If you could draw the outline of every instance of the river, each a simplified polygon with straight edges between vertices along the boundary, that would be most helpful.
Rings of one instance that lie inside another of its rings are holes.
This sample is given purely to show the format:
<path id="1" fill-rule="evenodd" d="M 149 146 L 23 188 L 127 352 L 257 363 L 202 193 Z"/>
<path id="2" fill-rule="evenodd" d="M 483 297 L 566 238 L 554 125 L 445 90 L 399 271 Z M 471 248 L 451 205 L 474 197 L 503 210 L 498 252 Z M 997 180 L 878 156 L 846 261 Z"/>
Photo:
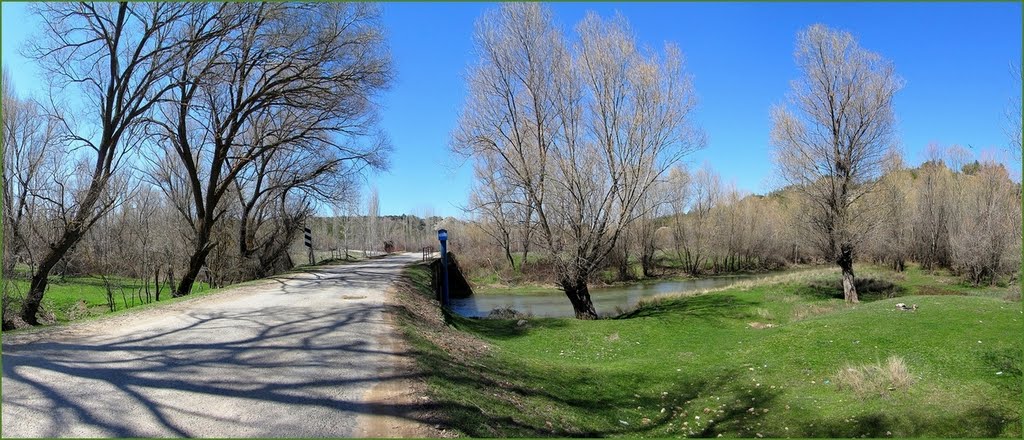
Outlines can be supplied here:
<path id="1" fill-rule="evenodd" d="M 654 283 L 596 288 L 590 290 L 591 296 L 598 314 L 602 316 L 616 314 L 617 308 L 625 310 L 634 306 L 642 299 L 725 287 L 744 280 L 757 279 L 779 274 L 777 272 L 768 274 L 714 277 L 684 280 L 663 281 Z M 573 308 L 562 291 L 541 291 L 534 294 L 526 293 L 508 294 L 492 293 L 451 300 L 452 310 L 464 317 L 485 317 L 495 308 L 509 308 L 538 317 L 574 317 Z"/>

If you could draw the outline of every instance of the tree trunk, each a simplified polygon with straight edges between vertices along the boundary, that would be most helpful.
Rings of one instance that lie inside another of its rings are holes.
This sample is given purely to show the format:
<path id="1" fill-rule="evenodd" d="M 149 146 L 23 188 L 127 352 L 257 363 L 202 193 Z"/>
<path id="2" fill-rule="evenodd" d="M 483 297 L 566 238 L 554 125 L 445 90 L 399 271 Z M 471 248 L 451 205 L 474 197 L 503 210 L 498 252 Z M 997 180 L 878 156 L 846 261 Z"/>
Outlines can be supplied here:
<path id="1" fill-rule="evenodd" d="M 585 280 L 563 280 L 561 283 L 566 295 L 572 304 L 577 319 L 592 320 L 599 318 L 595 309 Z"/>
<path id="2" fill-rule="evenodd" d="M 24 300 L 21 313 L 22 319 L 27 323 L 34 326 L 39 324 L 36 315 L 37 314 L 47 286 L 49 273 L 63 257 L 66 253 L 80 238 L 81 234 L 74 230 L 68 230 L 63 235 L 59 243 L 55 246 L 50 247 L 49 251 L 34 270 L 31 281 L 30 288 Z"/>
<path id="3" fill-rule="evenodd" d="M 893 267 L 894 271 L 899 272 L 903 272 L 905 269 L 905 260 L 902 258 L 896 258 L 893 263 Z"/>
<path id="4" fill-rule="evenodd" d="M 654 260 L 653 253 L 646 253 L 646 251 L 642 257 L 641 263 L 644 277 L 649 278 L 654 277 Z"/>
<path id="5" fill-rule="evenodd" d="M 505 255 L 510 264 L 512 271 L 515 272 L 516 270 L 514 259 L 511 252 L 510 246 L 506 244 L 504 247 Z"/>
<path id="6" fill-rule="evenodd" d="M 177 288 L 172 295 L 174 297 L 180 297 L 190 294 L 194 283 L 198 277 L 200 271 L 205 263 L 206 258 L 211 249 L 204 244 L 202 248 L 196 250 L 193 254 L 190 259 L 188 268 L 186 272 L 183 276 Z"/>
<path id="7" fill-rule="evenodd" d="M 154 270 L 155 297 L 155 301 L 159 302 L 160 300 L 161 287 L 160 280 L 160 269 L 158 262 Z"/>
<path id="8" fill-rule="evenodd" d="M 172 293 L 172 297 L 180 297 L 190 294 L 194 283 L 198 277 L 201 270 L 205 263 L 208 254 L 212 251 L 213 247 L 210 243 L 213 225 L 213 219 L 208 216 L 200 219 L 197 226 L 193 252 L 190 258 L 188 267 L 178 286 Z"/>
<path id="9" fill-rule="evenodd" d="M 853 254 L 852 249 L 844 247 L 837 262 L 842 271 L 842 282 L 844 294 L 844 298 L 847 303 L 858 303 L 859 301 L 856 290 L 854 273 L 853 268 Z"/>
<path id="10" fill-rule="evenodd" d="M 625 253 L 619 257 L 621 258 L 618 264 L 618 277 L 620 281 L 627 281 L 632 278 L 630 274 L 629 268 L 628 257 L 629 259 L 628 253 Z"/>
<path id="11" fill-rule="evenodd" d="M 250 236 L 250 232 L 248 218 L 248 211 L 243 211 L 239 219 L 238 232 L 239 235 L 238 240 L 238 249 L 239 255 L 243 261 L 251 256 L 253 247 L 255 246 L 254 239 Z"/>

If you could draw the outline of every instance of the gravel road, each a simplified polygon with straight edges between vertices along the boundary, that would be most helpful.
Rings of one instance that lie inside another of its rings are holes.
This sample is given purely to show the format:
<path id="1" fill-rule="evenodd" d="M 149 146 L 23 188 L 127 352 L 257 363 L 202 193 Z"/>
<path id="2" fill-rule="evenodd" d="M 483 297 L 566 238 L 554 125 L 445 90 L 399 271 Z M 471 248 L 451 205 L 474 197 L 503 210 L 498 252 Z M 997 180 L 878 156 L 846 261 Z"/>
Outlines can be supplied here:
<path id="1" fill-rule="evenodd" d="M 366 435 L 360 424 L 374 409 L 363 399 L 374 385 L 408 379 L 392 367 L 401 356 L 387 340 L 395 333 L 384 318 L 386 292 L 406 264 L 417 261 L 419 254 L 405 254 L 277 277 L 205 297 L 120 316 L 38 332 L 4 335 L 2 358 L 2 437 L 344 437 Z"/>

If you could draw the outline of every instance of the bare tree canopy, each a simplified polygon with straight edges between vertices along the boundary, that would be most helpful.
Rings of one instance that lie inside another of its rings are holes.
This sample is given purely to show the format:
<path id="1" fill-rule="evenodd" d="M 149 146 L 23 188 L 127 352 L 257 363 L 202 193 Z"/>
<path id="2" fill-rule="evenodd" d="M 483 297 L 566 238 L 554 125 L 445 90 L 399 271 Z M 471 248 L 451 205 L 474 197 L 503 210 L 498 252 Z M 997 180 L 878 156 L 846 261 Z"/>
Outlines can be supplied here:
<path id="1" fill-rule="evenodd" d="M 37 102 L 17 96 L 10 78 L 9 70 L 4 65 L 2 82 L 3 130 L 3 273 L 5 278 L 11 278 L 17 255 L 27 256 L 29 264 L 34 267 L 39 241 L 50 238 L 33 236 L 33 226 L 44 221 L 40 205 L 42 200 L 64 201 L 63 197 L 53 194 L 51 182 L 64 180 L 52 175 L 55 170 L 58 138 L 60 131 L 56 119 L 49 116 Z"/>
<path id="2" fill-rule="evenodd" d="M 701 133 L 692 125 L 691 114 L 696 102 L 690 77 L 684 73 L 681 53 L 676 46 L 666 45 L 663 54 L 638 48 L 629 25 L 621 15 L 607 21 L 590 12 L 577 26 L 574 42 L 567 41 L 548 8 L 540 4 L 512 3 L 489 11 L 476 23 L 475 44 L 479 58 L 468 73 L 469 93 L 452 140 L 453 151 L 495 166 L 491 175 L 517 190 L 510 192 L 522 196 L 514 202 L 531 207 L 544 246 L 553 256 L 560 283 L 580 319 L 591 319 L 597 316 L 587 288 L 588 277 L 598 270 L 624 228 L 638 216 L 636 208 L 647 191 L 685 154 L 703 145 Z"/>
<path id="3" fill-rule="evenodd" d="M 170 102 L 161 108 L 160 116 L 152 120 L 165 153 L 176 160 L 163 160 L 164 167 L 181 168 L 182 178 L 173 178 L 166 168 L 161 186 L 167 192 L 184 191 L 170 198 L 186 204 L 178 208 L 193 229 L 193 251 L 188 268 L 175 291 L 176 296 L 188 294 L 209 253 L 219 244 L 211 234 L 230 206 L 222 201 L 229 191 L 238 190 L 242 207 L 239 246 L 245 255 L 253 238 L 249 223 L 259 201 L 268 196 L 280 207 L 293 206 L 302 211 L 307 201 L 289 202 L 287 197 L 332 196 L 334 190 L 318 188 L 317 183 L 344 184 L 342 173 L 366 166 L 384 168 L 389 144 L 378 128 L 374 96 L 391 82 L 390 58 L 380 29 L 379 10 L 375 5 L 363 3 L 286 4 L 282 3 L 207 3 L 189 19 L 188 43 L 177 68 L 171 75 L 175 84 Z M 298 217 L 277 226 L 292 235 Z M 275 166 L 289 163 L 302 165 L 283 169 Z"/>
<path id="4" fill-rule="evenodd" d="M 875 53 L 860 47 L 850 33 L 830 29 L 822 25 L 814 25 L 798 34 L 794 57 L 803 76 L 793 82 L 787 104 L 774 107 L 771 113 L 773 126 L 771 136 L 777 167 L 782 177 L 800 189 L 806 198 L 808 226 L 823 254 L 838 264 L 843 272 L 844 295 L 849 302 L 858 302 L 854 281 L 853 264 L 856 248 L 872 224 L 862 199 L 882 171 L 883 157 L 895 142 L 895 126 L 892 99 L 902 85 L 891 63 Z"/>

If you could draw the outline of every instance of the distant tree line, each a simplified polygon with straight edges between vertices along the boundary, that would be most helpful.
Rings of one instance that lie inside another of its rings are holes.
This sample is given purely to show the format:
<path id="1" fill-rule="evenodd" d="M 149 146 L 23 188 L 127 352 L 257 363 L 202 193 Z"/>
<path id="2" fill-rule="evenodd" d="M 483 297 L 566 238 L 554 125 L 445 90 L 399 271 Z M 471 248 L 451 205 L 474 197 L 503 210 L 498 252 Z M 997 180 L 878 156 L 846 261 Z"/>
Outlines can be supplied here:
<path id="1" fill-rule="evenodd" d="M 918 167 L 907 168 L 899 156 L 889 156 L 886 170 L 864 202 L 873 208 L 864 214 L 875 224 L 861 241 L 856 260 L 884 265 L 903 272 L 908 262 L 916 262 L 926 270 L 947 269 L 972 284 L 989 284 L 1018 278 L 1021 259 L 1021 185 L 1011 179 L 1006 167 L 993 159 L 964 161 L 965 149 L 955 145 L 947 148 L 932 144 L 928 149 L 929 159 Z M 796 264 L 813 264 L 829 261 L 805 229 L 806 199 L 791 186 L 762 195 L 746 193 L 729 184 L 722 184 L 722 177 L 705 165 L 693 171 L 677 166 L 658 187 L 659 204 L 650 216 L 635 221 L 625 230 L 601 268 L 614 274 L 616 280 L 629 280 L 678 272 L 697 276 L 750 271 L 773 270 Z M 523 239 L 536 233 L 530 223 L 510 216 L 496 222 L 489 211 L 459 225 L 463 252 L 470 252 L 473 258 L 463 258 L 464 264 L 512 276 L 518 272 L 543 270 L 545 256 L 536 242 Z M 537 261 L 524 267 L 525 258 L 516 258 L 514 266 L 506 255 L 526 256 L 532 253 Z"/>

